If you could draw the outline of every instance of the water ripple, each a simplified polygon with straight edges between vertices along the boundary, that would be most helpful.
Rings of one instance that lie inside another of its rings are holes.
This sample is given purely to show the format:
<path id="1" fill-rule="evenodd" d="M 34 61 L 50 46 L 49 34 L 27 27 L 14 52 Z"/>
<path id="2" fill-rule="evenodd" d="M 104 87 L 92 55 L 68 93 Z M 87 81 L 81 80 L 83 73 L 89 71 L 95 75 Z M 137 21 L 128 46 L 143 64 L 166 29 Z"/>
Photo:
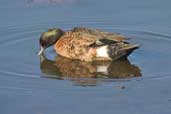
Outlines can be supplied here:
<path id="1" fill-rule="evenodd" d="M 103 19 L 91 19 L 81 18 L 83 19 L 71 20 L 73 21 L 65 20 L 59 20 L 54 22 L 54 21 L 50 23 L 46 22 L 37 22 L 30 24 L 7 26 L 0 27 L 0 35 L 4 38 L 0 39 L 0 44 L 1 49 L 0 50 L 8 50 L 8 48 L 12 46 L 11 45 L 15 46 L 15 48 L 17 53 L 18 49 L 21 52 L 25 52 L 19 56 L 22 56 L 19 58 L 18 59 L 18 55 L 11 55 L 13 56 L 13 60 L 14 66 L 10 66 L 10 63 L 6 63 L 11 67 L 9 69 L 1 70 L 0 72 L 0 76 L 4 76 L 2 75 L 9 76 L 21 77 L 32 78 L 40 78 L 41 74 L 40 75 L 40 71 L 36 71 L 31 74 L 32 73 L 26 73 L 29 65 L 29 69 L 34 68 L 39 68 L 39 62 L 35 63 L 33 62 L 37 59 L 38 61 L 37 56 L 30 55 L 27 59 L 25 53 L 26 55 L 25 49 L 21 49 L 21 45 L 28 45 L 30 48 L 32 53 L 35 53 L 38 49 L 38 44 L 32 48 L 33 46 L 32 42 L 36 42 L 34 45 L 37 43 L 41 32 L 51 27 L 54 27 L 54 25 L 62 25 L 62 26 L 65 30 L 69 30 L 74 24 L 77 25 L 84 23 L 84 25 L 90 25 L 94 28 L 101 28 L 108 31 L 112 32 L 115 31 L 128 36 L 132 36 L 138 38 L 136 39 L 135 39 L 137 43 L 142 42 L 143 44 L 147 44 L 145 48 L 142 46 L 141 50 L 143 53 L 138 52 L 134 53 L 138 56 L 130 56 L 136 58 L 131 61 L 142 67 L 142 75 L 144 75 L 140 78 L 122 79 L 99 79 L 103 82 L 127 81 L 134 80 L 154 80 L 171 78 L 171 74 L 163 68 L 160 72 L 164 73 L 163 74 L 159 74 L 152 72 L 150 73 L 152 74 L 143 74 L 144 71 L 148 71 L 152 69 L 152 66 L 151 68 L 144 65 L 143 64 L 144 61 L 147 62 L 149 58 L 144 58 L 145 55 L 150 56 L 150 52 L 148 51 L 153 51 L 153 55 L 157 55 L 158 50 L 154 49 L 156 47 L 152 46 L 154 41 L 156 46 L 160 41 L 164 42 L 163 43 L 162 45 L 166 44 L 168 45 L 165 45 L 165 49 L 170 49 L 171 37 L 170 35 L 169 35 L 158 33 L 147 31 L 135 30 L 127 28 L 123 28 L 122 26 L 112 25 L 110 21 Z M 22 70 L 18 70 L 17 72 L 14 72 L 11 68 L 15 69 L 16 64 L 23 66 Z M 4 52 L 3 56 L 1 55 L 0 54 L 0 58 L 3 62 L 4 57 L 6 57 L 6 59 L 10 59 L 10 56 L 6 56 Z M 161 64 L 164 60 L 164 58 L 159 58 L 159 57 L 155 59 L 157 60 L 155 61 L 161 61 Z M 25 62 L 30 64 L 24 64 L 22 60 L 18 60 L 23 56 L 25 60 Z M 161 47 L 160 51 L 160 55 L 165 55 Z M 168 67 L 170 67 L 170 62 L 168 62 Z M 75 80 L 72 78 L 70 79 L 66 79 L 69 80 Z M 171 57 L 171 55 L 167 54 L 167 55 Z M 11 51 L 15 51 L 15 50 L 9 50 Z M 3 68 L 3 64 L 1 68 L 5 69 Z M 10 52 L 7 53 L 10 55 Z M 144 60 L 142 60 L 143 57 Z M 28 62 L 31 61 L 31 63 Z M 52 53 L 47 53 L 50 54 Z"/>

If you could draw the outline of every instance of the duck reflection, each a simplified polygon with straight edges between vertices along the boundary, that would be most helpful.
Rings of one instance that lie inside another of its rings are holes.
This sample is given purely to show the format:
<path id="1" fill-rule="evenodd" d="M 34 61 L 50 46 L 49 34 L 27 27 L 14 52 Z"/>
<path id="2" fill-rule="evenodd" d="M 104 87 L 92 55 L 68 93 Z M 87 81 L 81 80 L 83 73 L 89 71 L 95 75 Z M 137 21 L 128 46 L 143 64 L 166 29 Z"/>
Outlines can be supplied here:
<path id="1" fill-rule="evenodd" d="M 97 83 L 97 79 L 95 78 L 105 78 L 120 79 L 126 78 L 137 77 L 141 76 L 141 70 L 136 66 L 132 64 L 126 59 L 127 60 L 108 61 L 100 61 L 88 62 L 77 60 L 70 59 L 57 55 L 55 59 L 56 60 L 50 60 L 45 57 L 47 56 L 42 55 L 40 58 L 40 62 L 41 62 L 40 66 L 41 70 L 44 75 L 44 77 L 50 78 L 65 79 L 69 79 L 75 82 L 75 84 L 88 85 L 96 85 Z"/>

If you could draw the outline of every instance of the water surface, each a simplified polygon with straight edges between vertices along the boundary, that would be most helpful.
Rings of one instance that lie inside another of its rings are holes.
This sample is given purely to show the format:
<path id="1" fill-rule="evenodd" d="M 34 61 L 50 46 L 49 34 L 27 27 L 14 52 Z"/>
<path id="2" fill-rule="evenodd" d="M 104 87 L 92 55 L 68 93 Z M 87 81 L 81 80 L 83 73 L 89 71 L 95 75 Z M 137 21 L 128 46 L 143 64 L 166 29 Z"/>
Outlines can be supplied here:
<path id="1" fill-rule="evenodd" d="M 148 0 L 138 1 L 134 0 L 130 1 L 118 0 L 51 0 L 46 0 L 0 0 L 0 12 L 1 16 L 0 23 L 0 64 L 0 114 L 52 114 L 57 113 L 66 114 L 71 113 L 78 114 L 82 113 L 85 114 L 89 113 L 98 114 L 111 114 L 115 113 L 120 114 L 167 114 L 171 114 L 171 82 L 171 60 L 170 62 L 171 54 L 170 52 L 171 48 L 171 24 L 170 20 L 171 16 L 170 1 L 161 2 L 160 0 Z M 36 54 L 39 49 L 38 40 L 42 32 L 52 27 L 57 27 L 68 30 L 76 26 L 83 26 L 93 28 L 98 28 L 106 31 L 119 33 L 133 39 L 128 42 L 140 44 L 141 48 L 137 50 L 129 56 L 128 60 L 120 61 L 94 63 L 90 63 L 67 59 L 59 56 L 54 52 L 53 47 L 47 50 L 45 57 L 38 57 Z"/>

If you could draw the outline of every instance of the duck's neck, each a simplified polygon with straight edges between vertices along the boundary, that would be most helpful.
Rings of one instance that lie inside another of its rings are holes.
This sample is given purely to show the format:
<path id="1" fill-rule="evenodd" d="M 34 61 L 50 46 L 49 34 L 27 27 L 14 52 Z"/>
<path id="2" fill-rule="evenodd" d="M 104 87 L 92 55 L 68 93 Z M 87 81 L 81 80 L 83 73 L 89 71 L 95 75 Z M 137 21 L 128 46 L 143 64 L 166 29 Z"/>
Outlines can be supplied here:
<path id="1" fill-rule="evenodd" d="M 65 31 L 64 31 L 60 29 L 58 31 L 58 36 L 57 37 L 59 38 L 65 34 Z"/>

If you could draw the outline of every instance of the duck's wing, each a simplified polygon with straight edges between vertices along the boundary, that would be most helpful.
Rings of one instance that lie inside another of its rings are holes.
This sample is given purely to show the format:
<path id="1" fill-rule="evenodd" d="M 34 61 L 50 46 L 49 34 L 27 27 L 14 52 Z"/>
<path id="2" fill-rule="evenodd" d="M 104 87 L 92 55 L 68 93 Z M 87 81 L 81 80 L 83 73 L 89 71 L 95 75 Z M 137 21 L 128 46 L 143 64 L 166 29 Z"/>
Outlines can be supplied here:
<path id="1" fill-rule="evenodd" d="M 91 29 L 83 27 L 76 27 L 71 30 L 73 33 L 78 33 L 83 36 L 89 38 L 93 39 L 97 41 L 104 42 L 113 42 L 111 41 L 115 42 L 119 42 L 127 40 L 129 38 L 127 38 L 123 36 L 119 35 L 119 33 L 115 33 L 107 32 L 101 30 L 95 29 Z"/>

